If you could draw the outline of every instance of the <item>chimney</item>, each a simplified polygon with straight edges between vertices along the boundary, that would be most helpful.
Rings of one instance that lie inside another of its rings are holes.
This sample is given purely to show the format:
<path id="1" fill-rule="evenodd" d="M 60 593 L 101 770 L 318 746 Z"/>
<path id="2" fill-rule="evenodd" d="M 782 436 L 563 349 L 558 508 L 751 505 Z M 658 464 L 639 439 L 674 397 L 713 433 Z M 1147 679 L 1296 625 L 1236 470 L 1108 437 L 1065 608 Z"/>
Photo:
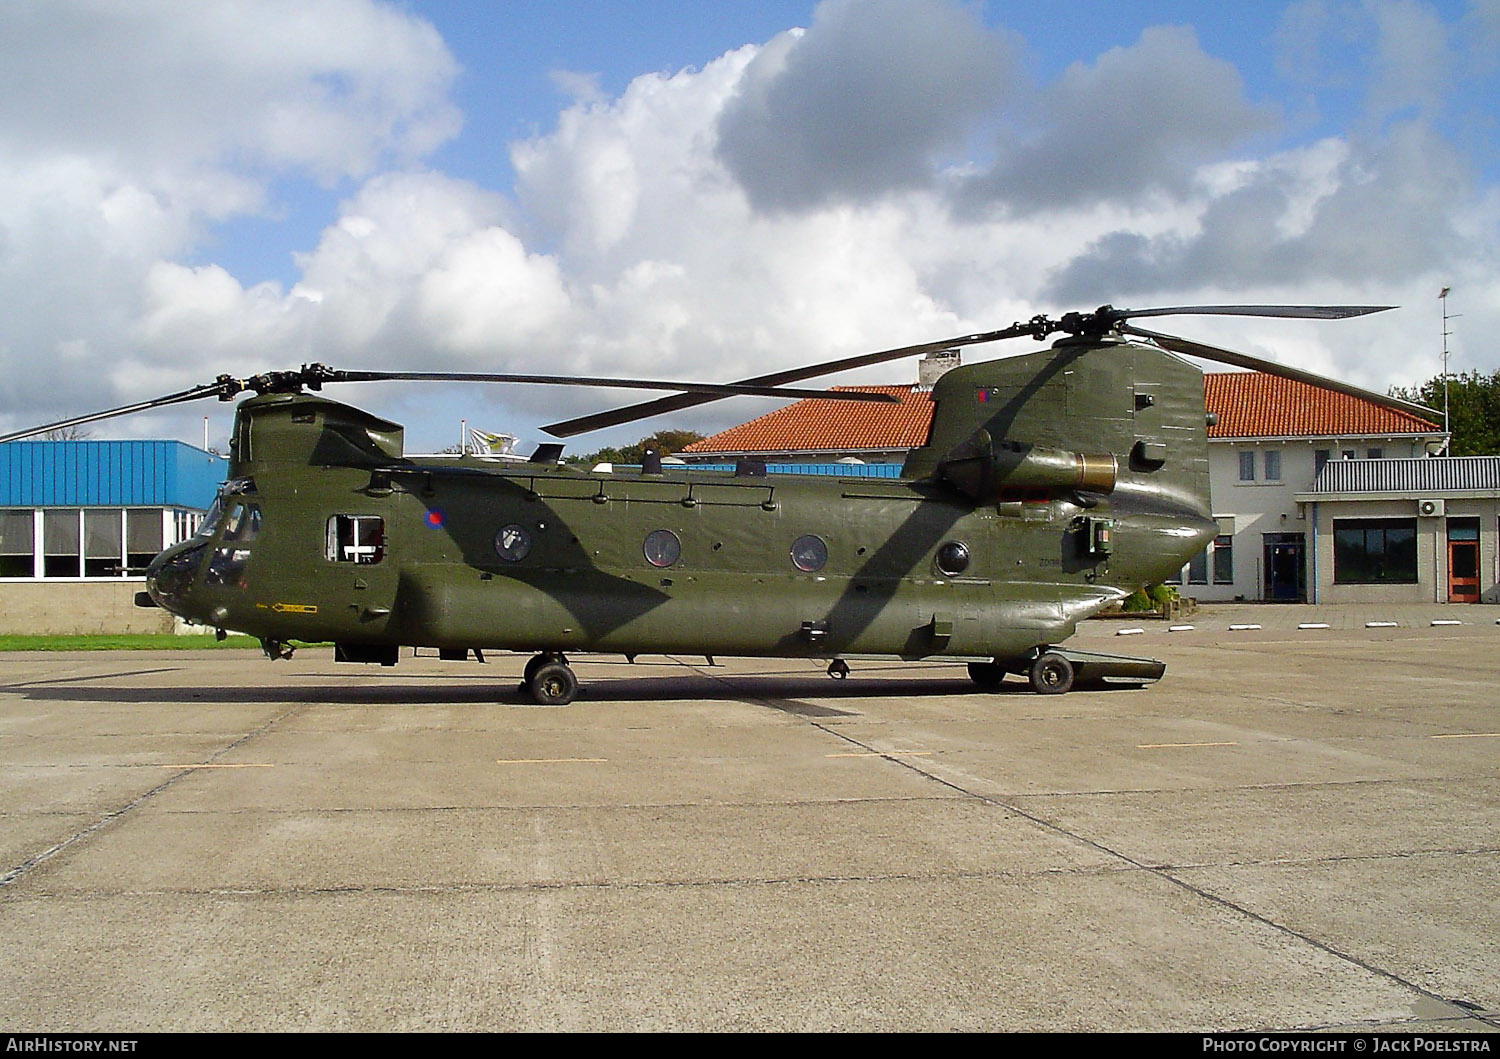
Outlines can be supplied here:
<path id="1" fill-rule="evenodd" d="M 950 370 L 959 366 L 961 362 L 960 350 L 950 349 L 941 351 L 929 352 L 919 363 L 919 374 L 917 388 L 924 391 L 930 391 L 941 376 Z"/>

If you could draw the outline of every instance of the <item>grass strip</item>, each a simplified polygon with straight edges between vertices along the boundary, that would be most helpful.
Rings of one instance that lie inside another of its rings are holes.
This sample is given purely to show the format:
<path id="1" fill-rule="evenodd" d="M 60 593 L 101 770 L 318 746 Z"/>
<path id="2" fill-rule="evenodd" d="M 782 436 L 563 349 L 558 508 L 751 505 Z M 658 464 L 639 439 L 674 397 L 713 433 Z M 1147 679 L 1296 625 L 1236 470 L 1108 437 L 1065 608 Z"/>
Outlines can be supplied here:
<path id="1" fill-rule="evenodd" d="M 240 635 L 231 635 L 219 642 L 211 632 L 201 635 L 149 634 L 115 635 L 0 635 L 0 652 L 31 651 L 154 650 L 205 649 L 237 649 L 260 648 L 257 638 Z"/>

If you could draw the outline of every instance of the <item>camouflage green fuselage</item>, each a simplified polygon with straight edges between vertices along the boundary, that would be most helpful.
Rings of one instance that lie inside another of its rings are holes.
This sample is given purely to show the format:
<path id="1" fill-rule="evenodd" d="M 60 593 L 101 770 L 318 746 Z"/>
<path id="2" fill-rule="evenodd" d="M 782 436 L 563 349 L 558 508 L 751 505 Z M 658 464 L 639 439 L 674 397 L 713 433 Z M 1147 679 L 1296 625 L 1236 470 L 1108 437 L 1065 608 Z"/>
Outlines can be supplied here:
<path id="1" fill-rule="evenodd" d="M 1108 377 L 1096 381 L 1078 372 L 1091 351 L 1058 346 L 1049 352 L 952 371 L 939 385 L 932 443 L 907 461 L 911 477 L 893 480 L 781 475 L 738 477 L 728 472 L 591 473 L 550 464 L 402 455 L 400 427 L 317 396 L 272 394 L 243 402 L 237 420 L 232 479 L 211 532 L 168 551 L 152 566 L 152 590 L 162 604 L 188 619 L 269 639 L 460 648 L 768 656 L 1009 659 L 1070 636 L 1079 621 L 1136 588 L 1168 578 L 1211 540 L 1200 374 L 1163 353 L 1126 345 L 1153 368 L 1153 380 L 1119 390 L 1120 372 L 1145 374 L 1112 352 Z M 992 435 L 1085 452 L 1120 453 L 1118 481 L 1103 493 L 1064 487 L 1010 489 L 1001 478 L 980 500 L 956 487 L 941 458 L 980 428 Z M 1045 381 L 1029 390 L 1011 379 Z"/>

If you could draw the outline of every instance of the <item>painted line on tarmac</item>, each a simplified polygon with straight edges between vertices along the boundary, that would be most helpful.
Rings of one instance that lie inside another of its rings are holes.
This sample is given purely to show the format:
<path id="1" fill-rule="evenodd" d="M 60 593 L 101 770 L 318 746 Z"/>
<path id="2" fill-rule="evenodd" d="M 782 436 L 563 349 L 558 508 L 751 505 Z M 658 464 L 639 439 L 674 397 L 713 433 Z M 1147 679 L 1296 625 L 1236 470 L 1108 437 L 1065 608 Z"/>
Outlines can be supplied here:
<path id="1" fill-rule="evenodd" d="M 1479 738 L 1500 738 L 1500 732 L 1494 733 L 1472 733 L 1442 734 L 1432 735 L 1428 738 L 1439 739 L 1456 739 Z"/>
<path id="2" fill-rule="evenodd" d="M 1231 741 L 1229 742 L 1204 742 L 1182 743 L 1142 744 L 1137 744 L 1137 749 L 1189 748 L 1205 747 L 1236 746 L 1241 745 L 1237 742 Z"/>
<path id="3" fill-rule="evenodd" d="M 520 764 L 598 763 L 608 763 L 609 759 L 599 758 L 548 758 L 546 759 L 497 759 L 496 763 L 501 765 Z"/>

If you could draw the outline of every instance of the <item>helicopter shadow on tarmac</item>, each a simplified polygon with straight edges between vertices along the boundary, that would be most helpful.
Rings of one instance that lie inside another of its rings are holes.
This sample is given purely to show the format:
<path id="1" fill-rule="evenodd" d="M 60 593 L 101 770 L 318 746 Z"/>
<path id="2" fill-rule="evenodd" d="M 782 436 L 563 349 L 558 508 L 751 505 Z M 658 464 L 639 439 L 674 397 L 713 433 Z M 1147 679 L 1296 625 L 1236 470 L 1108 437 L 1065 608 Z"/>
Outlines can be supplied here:
<path id="1" fill-rule="evenodd" d="M 341 706 L 414 706 L 459 705 L 537 708 L 511 677 L 454 679 L 445 675 L 423 680 L 297 683 L 261 686 L 189 685 L 148 687 L 63 680 L 0 687 L 29 700 L 148 706 L 276 703 Z M 687 701 L 738 703 L 765 707 L 800 716 L 848 716 L 854 714 L 820 702 L 856 703 L 876 699 L 942 699 L 964 694 L 987 698 L 1032 695 L 1024 680 L 1009 681 L 993 691 L 979 692 L 967 677 L 929 678 L 868 676 L 836 681 L 821 675 L 767 675 L 720 677 L 709 673 L 687 676 L 610 677 L 606 680 L 585 681 L 577 702 L 580 706 L 654 702 L 664 706 Z M 1082 690 L 1129 690 L 1123 686 Z"/>

